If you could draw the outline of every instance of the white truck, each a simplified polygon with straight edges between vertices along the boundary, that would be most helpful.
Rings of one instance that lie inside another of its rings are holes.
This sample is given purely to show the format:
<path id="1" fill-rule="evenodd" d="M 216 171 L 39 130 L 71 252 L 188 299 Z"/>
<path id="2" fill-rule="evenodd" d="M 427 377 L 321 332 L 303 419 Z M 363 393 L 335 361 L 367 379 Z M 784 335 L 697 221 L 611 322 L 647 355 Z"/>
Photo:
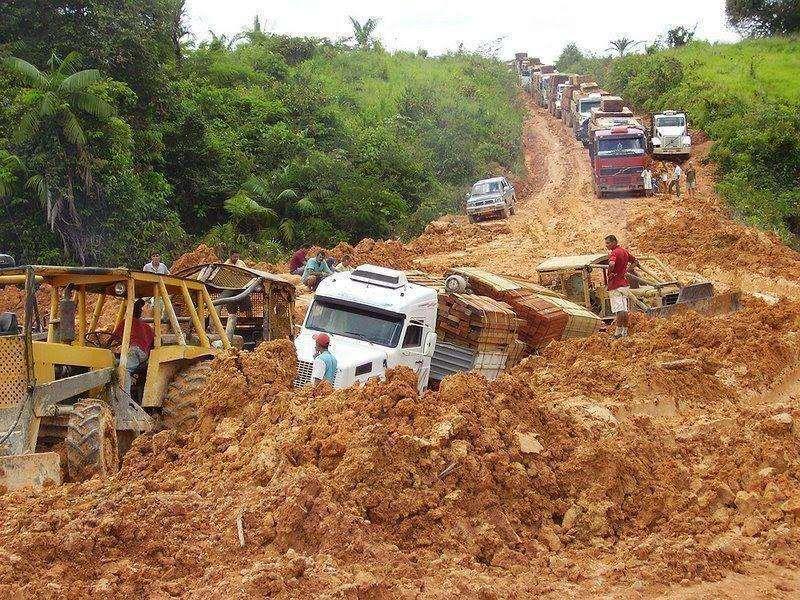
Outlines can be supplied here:
<path id="1" fill-rule="evenodd" d="M 576 138 L 581 141 L 588 142 L 588 122 L 591 116 L 591 109 L 600 107 L 602 97 L 601 93 L 597 92 L 578 98 L 573 104 L 573 132 Z"/>
<path id="2" fill-rule="evenodd" d="M 367 264 L 348 272 L 337 273 L 326 278 L 320 283 L 295 342 L 299 365 L 295 386 L 310 384 L 315 347 L 314 335 L 319 332 L 327 332 L 331 340 L 330 349 L 337 361 L 337 369 L 334 388 L 345 388 L 372 378 L 383 376 L 387 369 L 403 365 L 409 367 L 417 373 L 420 393 L 428 386 L 431 362 L 437 342 L 436 328 L 438 301 L 436 290 L 409 282 L 404 272 Z"/>
<path id="3" fill-rule="evenodd" d="M 685 113 L 669 110 L 651 116 L 651 141 L 652 153 L 655 158 L 665 158 L 676 157 L 687 158 L 691 153 L 691 138 L 688 133 L 688 125 Z"/>

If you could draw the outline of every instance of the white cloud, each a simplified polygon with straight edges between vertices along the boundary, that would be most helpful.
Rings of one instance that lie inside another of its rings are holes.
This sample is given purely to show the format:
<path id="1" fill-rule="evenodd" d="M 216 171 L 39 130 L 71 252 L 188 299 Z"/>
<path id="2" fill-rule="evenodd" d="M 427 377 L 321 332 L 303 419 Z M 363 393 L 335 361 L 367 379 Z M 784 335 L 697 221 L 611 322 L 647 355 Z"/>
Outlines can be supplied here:
<path id="1" fill-rule="evenodd" d="M 516 51 L 525 51 L 546 61 L 552 61 L 567 42 L 573 41 L 583 48 L 594 51 L 604 51 L 610 40 L 624 35 L 633 39 L 651 41 L 672 26 L 698 24 L 697 37 L 714 41 L 731 41 L 737 39 L 736 34 L 725 26 L 724 0 L 675 0 L 665 1 L 625 0 L 561 0 L 515 2 L 508 0 L 485 1 L 467 0 L 403 0 L 396 2 L 317 0 L 297 0 L 273 4 L 265 9 L 265 2 L 256 0 L 187 0 L 191 31 L 202 40 L 210 29 L 219 34 L 231 34 L 244 29 L 257 14 L 269 30 L 279 33 L 336 38 L 350 34 L 349 14 L 361 20 L 374 16 L 382 19 L 377 33 L 387 48 L 413 50 L 422 47 L 435 54 L 455 49 L 460 41 L 470 49 L 501 36 L 505 37 L 503 52 L 508 58 Z"/>

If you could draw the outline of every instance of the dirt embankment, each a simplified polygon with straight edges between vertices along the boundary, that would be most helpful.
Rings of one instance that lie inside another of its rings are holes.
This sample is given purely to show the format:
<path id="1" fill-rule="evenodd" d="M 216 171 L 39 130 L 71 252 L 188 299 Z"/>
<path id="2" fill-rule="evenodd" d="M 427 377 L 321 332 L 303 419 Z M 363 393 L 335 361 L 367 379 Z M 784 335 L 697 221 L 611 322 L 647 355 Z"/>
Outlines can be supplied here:
<path id="1" fill-rule="evenodd" d="M 120 474 L 106 482 L 92 481 L 33 494 L 7 494 L 0 517 L 3 535 L 0 592 L 9 597 L 105 598 L 146 597 L 359 596 L 410 597 L 425 589 L 424 597 L 526 594 L 582 595 L 636 585 L 656 591 L 672 584 L 722 580 L 730 571 L 746 571 L 770 554 L 786 568 L 800 567 L 800 495 L 800 407 L 794 402 L 765 405 L 749 402 L 750 393 L 770 386 L 797 352 L 800 306 L 784 304 L 775 312 L 758 305 L 732 316 L 703 318 L 690 314 L 650 325 L 629 342 L 610 342 L 602 336 L 556 345 L 490 385 L 479 376 L 464 375 L 445 380 L 440 391 L 417 397 L 413 373 L 397 369 L 388 380 L 349 390 L 291 390 L 295 359 L 289 342 L 266 343 L 253 353 L 232 353 L 218 358 L 202 395 L 201 426 L 188 436 L 166 431 L 137 439 Z M 639 401 L 654 395 L 676 398 L 680 412 L 665 418 L 648 414 Z M 662 367 L 677 355 L 698 361 L 678 369 Z M 741 372 L 742 357 L 764 355 Z"/>
<path id="2" fill-rule="evenodd" d="M 412 373 L 397 369 L 386 380 L 347 390 L 292 390 L 296 359 L 290 342 L 272 342 L 251 353 L 231 352 L 216 359 L 203 392 L 200 426 L 187 434 L 166 431 L 136 439 L 120 473 L 110 479 L 4 496 L 0 514 L 0 597 L 28 598 L 401 597 L 427 598 L 580 597 L 796 597 L 800 592 L 800 377 L 795 369 L 800 345 L 800 305 L 785 300 L 774 306 L 750 299 L 741 313 L 712 317 L 682 314 L 669 321 L 636 319 L 632 338 L 614 342 L 604 335 L 552 344 L 493 383 L 469 374 L 446 379 L 439 391 L 417 396 Z M 454 264 L 477 264 L 505 274 L 531 275 L 539 257 L 597 250 L 605 233 L 615 232 L 637 251 L 652 250 L 669 261 L 686 240 L 708 232 L 663 230 L 672 222 L 660 211 L 686 211 L 690 228 L 704 204 L 684 205 L 669 197 L 593 199 L 583 151 L 555 121 L 535 109 L 526 124 L 526 156 L 533 181 L 516 217 L 503 224 L 468 225 L 460 216 L 438 221 L 412 244 L 367 241 L 333 251 L 355 253 L 356 261 L 440 271 Z M 713 267 L 735 276 L 740 267 L 720 260 Z M 771 265 L 788 278 L 792 253 L 786 250 L 787 264 Z M 756 235 L 728 219 L 717 223 L 748 235 Z M 756 261 L 743 268 L 762 274 Z"/>

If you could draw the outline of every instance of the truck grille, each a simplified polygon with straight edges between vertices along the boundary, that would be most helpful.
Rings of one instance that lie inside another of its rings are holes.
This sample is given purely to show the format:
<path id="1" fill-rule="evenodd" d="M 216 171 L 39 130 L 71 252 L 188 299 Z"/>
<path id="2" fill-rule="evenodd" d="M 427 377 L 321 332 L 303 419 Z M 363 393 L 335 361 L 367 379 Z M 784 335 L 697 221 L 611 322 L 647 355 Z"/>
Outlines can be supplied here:
<path id="1" fill-rule="evenodd" d="M 663 138 L 662 143 L 662 147 L 665 149 L 674 149 L 682 147 L 683 136 L 677 136 L 675 137 L 667 137 Z"/>
<path id="2" fill-rule="evenodd" d="M 311 384 L 312 376 L 313 363 L 306 361 L 298 361 L 298 370 L 296 378 L 294 381 L 294 387 L 300 387 Z"/>

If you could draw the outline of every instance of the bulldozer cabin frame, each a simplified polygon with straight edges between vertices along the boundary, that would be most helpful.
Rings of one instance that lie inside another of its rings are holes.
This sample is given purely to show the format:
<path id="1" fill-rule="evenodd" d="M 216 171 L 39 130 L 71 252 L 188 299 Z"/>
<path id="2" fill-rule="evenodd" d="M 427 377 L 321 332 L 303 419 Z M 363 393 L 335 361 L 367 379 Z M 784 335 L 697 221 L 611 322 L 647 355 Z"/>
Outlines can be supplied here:
<path id="1" fill-rule="evenodd" d="M 66 468 L 70 476 L 117 469 L 119 452 L 117 433 L 139 434 L 151 430 L 176 375 L 231 346 L 207 288 L 199 281 L 117 268 L 113 269 L 48 266 L 30 266 L 0 269 L 0 290 L 12 285 L 23 290 L 23 305 L 4 315 L 0 335 L 0 485 L 12 489 L 62 480 L 58 453 L 38 451 L 65 439 L 69 458 L 72 443 L 74 459 Z M 152 297 L 154 344 L 147 359 L 143 385 L 137 385 L 136 401 L 123 391 L 129 374 L 127 366 L 135 301 Z M 104 311 L 112 302 L 117 304 L 113 323 L 101 329 Z M 43 320 L 36 296 L 48 295 L 49 310 Z M 82 429 L 75 424 L 83 447 L 68 436 L 77 414 Z M 122 327 L 121 341 L 111 333 Z M 119 360 L 113 350 L 119 341 Z M 111 432 L 94 431 L 102 425 Z"/>

